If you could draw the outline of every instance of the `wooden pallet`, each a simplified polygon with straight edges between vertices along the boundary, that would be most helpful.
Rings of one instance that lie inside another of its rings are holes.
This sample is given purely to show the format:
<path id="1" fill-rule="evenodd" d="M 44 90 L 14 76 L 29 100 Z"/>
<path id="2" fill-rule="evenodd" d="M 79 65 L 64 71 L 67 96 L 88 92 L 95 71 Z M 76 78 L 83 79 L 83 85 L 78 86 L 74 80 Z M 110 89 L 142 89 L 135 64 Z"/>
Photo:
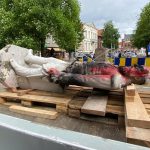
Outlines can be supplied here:
<path id="1" fill-rule="evenodd" d="M 136 95 L 132 96 L 132 101 L 130 96 L 130 99 L 127 98 L 129 98 L 126 92 L 125 94 L 126 113 L 126 132 L 127 142 L 130 143 L 139 145 L 143 146 L 150 147 L 150 116 L 149 111 L 150 105 L 149 100 L 150 102 L 150 93 L 147 89 L 146 91 L 141 88 L 138 90 L 135 89 L 135 94 Z M 146 97 L 146 102 L 145 100 Z"/>
<path id="2" fill-rule="evenodd" d="M 63 113 L 67 114 L 68 112 L 68 105 L 70 101 L 74 96 L 75 95 L 79 95 L 85 97 L 83 96 L 87 95 L 92 92 L 92 88 L 81 87 L 75 86 L 71 86 L 67 88 L 64 93 L 54 93 L 42 91 L 34 90 L 23 90 L 19 89 L 17 93 L 13 93 L 8 91 L 4 92 L 0 92 L 0 104 L 2 104 L 8 107 L 10 111 L 27 115 L 45 118 L 50 119 L 56 119 L 56 118 L 58 115 L 58 113 Z M 85 90 L 85 92 L 81 92 L 84 90 Z"/>
<path id="3" fill-rule="evenodd" d="M 45 105 L 54 105 L 52 106 L 56 107 L 56 111 L 62 113 L 67 113 L 68 109 L 68 105 L 70 100 L 71 100 L 72 96 L 65 94 L 57 94 L 52 93 L 54 94 L 47 92 L 37 91 L 33 91 L 23 95 L 22 96 L 18 96 L 17 93 L 5 92 L 0 92 L 0 98 L 1 98 L 0 102 L 3 103 L 12 102 L 16 102 L 16 101 L 20 102 L 22 106 L 31 107 L 32 107 L 37 103 Z M 40 96 L 39 94 L 40 92 Z"/>
<path id="4" fill-rule="evenodd" d="M 97 112 L 97 107 L 95 107 L 94 106 L 94 110 L 91 111 L 90 104 L 89 107 L 88 105 L 89 109 L 86 108 L 86 110 L 82 111 L 84 105 L 85 105 L 88 98 L 89 97 L 92 95 L 90 93 L 89 96 L 82 97 L 78 96 L 74 97 L 69 103 L 68 115 L 71 117 L 72 117 L 89 120 L 92 121 L 96 121 L 108 124 L 118 124 L 123 125 L 124 123 L 124 104 L 123 91 L 112 91 L 108 94 L 108 98 L 107 105 L 104 105 L 106 106 L 102 108 L 104 109 Z M 117 122 L 112 121 L 114 119 L 112 119 L 107 116 L 111 115 L 110 116 L 112 115 L 116 117 L 117 115 Z M 100 108 L 100 104 L 98 107 L 98 108 Z M 89 102 L 92 103 L 92 100 Z M 98 98 L 97 100 L 99 100 Z M 93 110 L 93 107 L 92 108 Z M 91 115 L 92 114 L 94 115 Z M 111 123 L 110 121 L 111 120 Z"/>

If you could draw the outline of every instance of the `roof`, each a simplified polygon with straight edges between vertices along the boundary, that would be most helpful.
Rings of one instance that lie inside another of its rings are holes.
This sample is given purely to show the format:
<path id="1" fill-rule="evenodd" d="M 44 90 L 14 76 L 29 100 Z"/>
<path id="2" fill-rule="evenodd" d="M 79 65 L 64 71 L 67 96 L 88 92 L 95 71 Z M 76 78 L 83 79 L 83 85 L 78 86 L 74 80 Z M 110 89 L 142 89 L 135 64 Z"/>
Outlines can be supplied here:
<path id="1" fill-rule="evenodd" d="M 86 25 L 95 29 L 97 29 L 94 23 L 83 23 L 83 25 Z"/>
<path id="2" fill-rule="evenodd" d="M 133 34 L 125 34 L 124 37 L 125 42 L 126 41 L 130 41 L 132 37 Z"/>

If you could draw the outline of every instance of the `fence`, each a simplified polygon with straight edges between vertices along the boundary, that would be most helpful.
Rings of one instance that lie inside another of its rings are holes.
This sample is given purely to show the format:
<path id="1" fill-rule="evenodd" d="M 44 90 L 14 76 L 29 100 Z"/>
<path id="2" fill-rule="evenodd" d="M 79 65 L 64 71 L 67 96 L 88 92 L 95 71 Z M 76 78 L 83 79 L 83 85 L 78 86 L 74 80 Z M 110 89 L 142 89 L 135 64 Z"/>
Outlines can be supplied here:
<path id="1" fill-rule="evenodd" d="M 146 57 L 148 58 L 139 58 L 135 57 L 133 58 L 115 58 L 113 63 L 115 64 L 113 65 L 124 66 L 131 66 L 139 64 L 137 65 L 143 65 L 149 67 L 150 67 L 150 58 Z M 112 63 L 112 60 L 111 61 Z"/>
<path id="2" fill-rule="evenodd" d="M 139 64 L 137 65 L 143 65 L 149 67 L 150 67 L 150 57 L 142 58 L 132 57 L 134 58 L 113 58 L 115 59 L 111 58 L 107 58 L 108 61 L 113 64 L 119 66 L 131 66 Z M 85 61 L 88 62 L 92 62 L 92 60 L 93 59 L 89 58 Z M 78 60 L 81 62 L 83 62 L 83 59 Z"/>

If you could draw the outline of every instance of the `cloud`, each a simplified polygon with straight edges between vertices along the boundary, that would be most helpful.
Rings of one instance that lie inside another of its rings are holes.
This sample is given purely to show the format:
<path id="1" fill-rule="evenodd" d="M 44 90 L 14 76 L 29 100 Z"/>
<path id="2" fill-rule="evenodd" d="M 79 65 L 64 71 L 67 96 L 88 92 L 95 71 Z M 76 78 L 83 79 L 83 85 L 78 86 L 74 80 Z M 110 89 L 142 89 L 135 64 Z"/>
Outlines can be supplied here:
<path id="1" fill-rule="evenodd" d="M 79 2 L 81 6 L 81 20 L 84 22 L 93 22 L 97 27 L 98 28 L 103 28 L 104 23 L 110 20 L 112 20 L 116 27 L 119 29 L 120 33 L 132 33 L 136 26 L 136 23 L 138 19 L 141 12 L 141 9 L 150 1 L 148 0 L 79 0 Z"/>

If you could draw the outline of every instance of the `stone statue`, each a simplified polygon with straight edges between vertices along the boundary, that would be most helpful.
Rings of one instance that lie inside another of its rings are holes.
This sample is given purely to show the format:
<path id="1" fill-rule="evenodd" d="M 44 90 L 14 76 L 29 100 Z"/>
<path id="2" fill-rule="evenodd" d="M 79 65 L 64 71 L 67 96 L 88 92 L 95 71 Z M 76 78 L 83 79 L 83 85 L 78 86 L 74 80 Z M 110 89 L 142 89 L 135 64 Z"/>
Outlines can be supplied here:
<path id="1" fill-rule="evenodd" d="M 102 63 L 93 62 L 89 63 L 82 63 L 76 62 L 71 63 L 60 60 L 52 57 L 46 58 L 41 57 L 32 55 L 32 49 L 27 49 L 13 45 L 9 45 L 5 47 L 0 51 L 1 70 L 0 68 L 0 78 L 1 88 L 8 88 L 15 92 L 18 87 L 25 89 L 35 89 L 54 92 L 62 92 L 68 85 L 72 85 L 87 86 L 106 90 L 119 89 L 132 83 L 137 84 L 144 84 L 149 77 L 149 69 L 145 67 L 141 66 L 125 67 L 118 67 L 104 62 Z"/>

